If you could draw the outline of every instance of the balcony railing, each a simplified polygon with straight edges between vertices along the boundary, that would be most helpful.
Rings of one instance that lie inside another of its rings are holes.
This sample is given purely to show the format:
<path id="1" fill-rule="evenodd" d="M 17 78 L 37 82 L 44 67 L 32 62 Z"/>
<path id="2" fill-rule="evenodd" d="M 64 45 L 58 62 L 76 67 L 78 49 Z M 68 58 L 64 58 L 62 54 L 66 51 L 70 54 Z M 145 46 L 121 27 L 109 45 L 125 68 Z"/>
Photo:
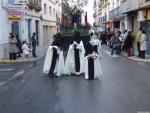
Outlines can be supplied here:
<path id="1" fill-rule="evenodd" d="M 118 16 L 122 14 L 121 11 L 120 7 L 117 8 L 109 12 L 109 19 L 112 20 L 116 18 Z"/>
<path id="2" fill-rule="evenodd" d="M 34 9 L 36 12 L 40 12 L 42 10 L 41 5 L 41 4 L 40 0 L 29 0 L 27 6 L 28 4 L 29 9 L 32 10 Z"/>
<path id="3" fill-rule="evenodd" d="M 145 7 L 150 6 L 150 0 L 140 0 L 140 6 L 141 8 Z"/>

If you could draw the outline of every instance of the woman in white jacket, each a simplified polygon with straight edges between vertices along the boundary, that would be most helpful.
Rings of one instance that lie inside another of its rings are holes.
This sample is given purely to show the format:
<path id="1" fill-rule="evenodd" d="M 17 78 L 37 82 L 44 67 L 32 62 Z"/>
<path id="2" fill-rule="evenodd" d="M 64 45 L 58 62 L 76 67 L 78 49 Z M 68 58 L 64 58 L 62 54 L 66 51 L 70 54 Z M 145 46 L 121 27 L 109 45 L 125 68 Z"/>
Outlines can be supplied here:
<path id="1" fill-rule="evenodd" d="M 145 58 L 145 52 L 147 49 L 146 36 L 146 35 L 145 31 L 142 31 L 142 34 L 140 42 L 140 48 L 141 54 L 141 58 Z"/>

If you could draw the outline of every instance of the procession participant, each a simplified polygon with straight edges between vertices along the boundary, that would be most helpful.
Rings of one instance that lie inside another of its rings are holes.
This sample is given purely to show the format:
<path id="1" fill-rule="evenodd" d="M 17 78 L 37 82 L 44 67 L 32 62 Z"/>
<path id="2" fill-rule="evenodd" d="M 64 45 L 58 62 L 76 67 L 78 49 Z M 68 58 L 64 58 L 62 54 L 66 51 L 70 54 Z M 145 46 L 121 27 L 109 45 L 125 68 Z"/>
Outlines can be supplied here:
<path id="1" fill-rule="evenodd" d="M 59 35 L 55 35 L 54 38 L 55 38 L 52 43 L 53 44 L 49 46 L 46 56 L 44 66 L 43 71 L 45 74 L 49 74 L 51 76 L 55 74 L 57 76 L 61 76 L 64 72 L 64 59 L 63 52 L 60 47 L 60 41 L 59 37 L 60 39 Z"/>
<path id="2" fill-rule="evenodd" d="M 66 60 L 65 67 L 65 72 L 66 74 L 70 74 L 72 73 L 78 75 L 79 75 L 84 72 L 84 56 L 85 52 L 82 40 L 80 38 L 80 33 L 79 31 L 75 31 L 74 34 L 73 38 L 70 44 Z"/>
<path id="3" fill-rule="evenodd" d="M 100 77 L 101 74 L 102 76 L 102 72 L 99 58 L 97 50 L 96 52 L 95 49 L 94 45 L 95 45 L 93 40 L 92 40 L 90 41 L 89 41 L 85 48 L 85 79 L 90 80 L 99 79 Z"/>
<path id="4" fill-rule="evenodd" d="M 95 52 L 97 52 L 99 56 L 100 54 L 101 42 L 98 38 L 97 34 L 95 32 L 91 39 L 92 42 L 93 40 L 94 48 Z"/>

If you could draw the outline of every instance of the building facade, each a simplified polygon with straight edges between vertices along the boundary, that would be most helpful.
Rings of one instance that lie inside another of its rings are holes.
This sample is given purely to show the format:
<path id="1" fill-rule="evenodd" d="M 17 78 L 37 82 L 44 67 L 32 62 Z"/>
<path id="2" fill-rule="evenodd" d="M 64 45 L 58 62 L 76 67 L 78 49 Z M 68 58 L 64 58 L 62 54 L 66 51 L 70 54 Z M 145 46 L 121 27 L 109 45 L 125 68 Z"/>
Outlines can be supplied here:
<path id="1" fill-rule="evenodd" d="M 41 47 L 50 45 L 49 44 L 50 38 L 52 38 L 53 34 L 57 32 L 59 29 L 59 27 L 56 27 L 59 25 L 61 16 L 61 0 L 19 0 L 19 1 L 19 3 L 17 2 L 18 0 L 2 0 L 0 3 L 0 14 L 1 12 L 3 18 L 0 18 L 0 24 L 1 26 L 5 26 L 4 28 L 0 27 L 0 51 L 1 51 L 0 55 L 0 59 L 7 59 L 9 56 L 9 52 L 8 37 L 10 32 L 11 32 L 16 35 L 15 36 L 19 38 L 21 42 L 25 40 L 29 42 L 30 48 L 31 46 L 31 37 L 34 32 L 36 33 L 37 43 L 37 45 Z M 17 21 L 16 19 L 18 18 L 13 18 L 14 14 L 19 14 L 20 17 Z M 13 10 L 10 8 L 13 8 L 14 12 L 10 11 Z"/>
<path id="2" fill-rule="evenodd" d="M 44 46 L 47 45 L 45 46 L 49 45 L 50 40 L 53 36 L 54 33 L 55 35 L 55 33 L 60 31 L 60 27 L 59 24 L 60 26 L 61 14 L 61 0 L 42 0 L 42 9 L 43 9 L 41 13 L 42 24 L 41 25 L 41 33 L 42 31 L 41 37 L 44 37 L 41 39 L 44 39 L 40 42 L 43 44 L 40 44 Z"/>
<path id="3" fill-rule="evenodd" d="M 147 53 L 150 53 L 150 0 L 100 0 L 99 5 L 99 17 L 100 23 L 101 25 L 105 25 L 105 31 L 111 31 L 115 32 L 119 30 L 120 31 L 124 31 L 125 29 L 129 31 L 132 31 L 134 35 L 135 34 L 137 33 L 139 29 L 146 31 L 147 37 L 148 50 Z"/>
<path id="4" fill-rule="evenodd" d="M 127 29 L 135 33 L 139 30 L 140 24 L 138 20 L 137 22 L 137 9 L 138 11 L 140 7 L 139 6 L 139 0 L 122 0 L 121 3 L 121 12 L 125 14 L 126 14 L 125 20 L 125 24 L 126 28 Z"/>

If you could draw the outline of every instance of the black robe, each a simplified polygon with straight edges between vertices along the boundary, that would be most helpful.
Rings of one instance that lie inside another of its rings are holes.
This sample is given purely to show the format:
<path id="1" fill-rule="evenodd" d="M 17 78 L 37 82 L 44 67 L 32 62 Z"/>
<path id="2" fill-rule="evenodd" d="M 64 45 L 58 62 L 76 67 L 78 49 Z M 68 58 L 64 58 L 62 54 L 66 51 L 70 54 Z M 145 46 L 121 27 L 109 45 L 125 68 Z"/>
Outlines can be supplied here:
<path id="1" fill-rule="evenodd" d="M 88 58 L 88 72 L 89 78 L 88 76 L 89 80 L 93 80 L 94 78 L 94 59 L 92 58 Z M 94 51 L 95 53 L 96 46 L 94 46 L 89 43 L 86 45 L 85 52 L 85 57 L 89 55 L 89 54 L 93 54 Z"/>
<path id="2" fill-rule="evenodd" d="M 76 72 L 80 72 L 80 56 L 79 49 L 77 49 L 77 45 L 74 45 L 74 52 L 75 64 L 75 68 Z"/>
<path id="3" fill-rule="evenodd" d="M 53 52 L 52 56 L 53 54 L 52 59 L 51 66 L 49 72 L 49 74 L 54 74 L 54 72 L 56 65 L 59 54 L 57 53 L 57 49 L 55 48 L 53 48 Z M 52 46 L 56 46 L 59 47 L 60 43 L 61 42 L 57 39 L 55 39 L 52 44 Z"/>

